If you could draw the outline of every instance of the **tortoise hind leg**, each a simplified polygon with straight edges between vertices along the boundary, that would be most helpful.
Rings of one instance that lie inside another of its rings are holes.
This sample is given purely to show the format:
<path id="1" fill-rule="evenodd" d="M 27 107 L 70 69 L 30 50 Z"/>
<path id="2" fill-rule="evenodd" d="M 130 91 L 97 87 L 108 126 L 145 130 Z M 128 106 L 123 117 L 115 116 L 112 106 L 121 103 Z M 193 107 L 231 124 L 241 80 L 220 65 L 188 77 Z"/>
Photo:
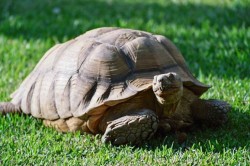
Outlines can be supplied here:
<path id="1" fill-rule="evenodd" d="M 20 106 L 16 105 L 12 104 L 14 103 L 8 102 L 0 102 L 0 114 L 4 114 L 3 115 L 11 113 L 20 113 L 22 112 Z"/>
<path id="2" fill-rule="evenodd" d="M 192 115 L 194 119 L 196 121 L 211 127 L 215 127 L 219 126 L 223 124 L 227 121 L 227 114 L 231 109 L 231 107 L 227 102 L 219 100 L 212 99 L 208 100 L 199 99 L 192 103 L 191 108 Z"/>
<path id="3" fill-rule="evenodd" d="M 106 128 L 104 135 L 102 137 L 102 142 L 106 143 L 110 142 L 114 145 L 131 144 L 135 145 L 139 144 L 143 141 L 150 139 L 156 131 L 158 127 L 158 118 L 154 112 L 150 110 L 146 109 L 139 109 L 141 110 L 136 110 L 129 114 L 110 121 Z"/>
<path id="4" fill-rule="evenodd" d="M 86 122 L 79 118 L 72 117 L 70 118 L 65 119 L 51 120 L 43 120 L 43 122 L 45 126 L 54 128 L 58 131 L 63 132 L 73 132 L 80 131 L 81 133 L 85 132 L 89 133 L 90 132 L 87 127 L 86 124 Z"/>

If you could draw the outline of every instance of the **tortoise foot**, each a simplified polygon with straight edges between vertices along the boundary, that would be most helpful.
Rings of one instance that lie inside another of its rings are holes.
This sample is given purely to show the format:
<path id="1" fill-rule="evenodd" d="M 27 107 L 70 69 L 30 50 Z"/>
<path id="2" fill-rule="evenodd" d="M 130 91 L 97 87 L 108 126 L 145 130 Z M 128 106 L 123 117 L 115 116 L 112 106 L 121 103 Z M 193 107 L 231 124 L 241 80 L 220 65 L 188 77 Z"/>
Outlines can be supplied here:
<path id="1" fill-rule="evenodd" d="M 191 105 L 192 112 L 194 119 L 199 121 L 200 122 L 209 126 L 214 127 L 219 126 L 225 123 L 228 119 L 227 113 L 231 110 L 231 107 L 227 102 L 213 99 L 207 100 L 205 100 L 199 99 Z"/>
<path id="2" fill-rule="evenodd" d="M 111 142 L 111 144 L 116 145 L 122 145 L 126 144 L 137 145 L 144 141 L 149 139 L 153 136 L 156 131 L 158 127 L 158 118 L 154 112 L 150 110 L 145 109 L 141 110 L 140 110 L 133 114 L 124 116 L 117 119 L 113 121 L 108 125 L 104 134 L 102 137 L 102 142 L 106 143 Z"/>

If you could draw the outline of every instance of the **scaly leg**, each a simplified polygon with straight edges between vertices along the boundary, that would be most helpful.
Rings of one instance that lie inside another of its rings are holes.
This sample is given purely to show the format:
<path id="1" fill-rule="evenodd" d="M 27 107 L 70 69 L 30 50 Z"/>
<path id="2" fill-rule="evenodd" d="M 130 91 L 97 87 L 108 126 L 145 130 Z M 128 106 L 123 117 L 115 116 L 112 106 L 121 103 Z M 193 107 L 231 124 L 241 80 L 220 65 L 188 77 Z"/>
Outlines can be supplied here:
<path id="1" fill-rule="evenodd" d="M 149 139 L 153 136 L 156 131 L 158 127 L 158 118 L 156 114 L 152 111 L 147 109 L 138 109 L 140 110 L 136 110 L 129 114 L 118 118 L 109 122 L 107 123 L 109 123 L 102 138 L 102 142 L 106 143 L 110 141 L 113 145 L 132 144 L 134 145 L 139 144 L 144 141 Z"/>
<path id="2" fill-rule="evenodd" d="M 231 109 L 231 107 L 227 102 L 213 99 L 208 100 L 198 99 L 191 105 L 191 109 L 192 115 L 194 119 L 195 120 L 208 126 L 213 127 L 219 126 L 223 124 L 227 121 L 227 114 Z"/>

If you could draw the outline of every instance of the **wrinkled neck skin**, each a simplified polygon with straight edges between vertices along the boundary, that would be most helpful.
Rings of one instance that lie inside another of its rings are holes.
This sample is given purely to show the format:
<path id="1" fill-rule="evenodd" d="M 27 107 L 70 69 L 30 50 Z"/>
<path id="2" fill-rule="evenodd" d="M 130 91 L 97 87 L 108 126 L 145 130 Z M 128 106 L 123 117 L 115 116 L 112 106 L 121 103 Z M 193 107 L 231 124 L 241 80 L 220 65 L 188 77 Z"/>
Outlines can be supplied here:
<path id="1" fill-rule="evenodd" d="M 167 118 L 171 116 L 176 110 L 180 102 L 181 98 L 183 92 L 181 91 L 179 92 L 174 95 L 172 95 L 165 97 L 164 98 L 156 95 L 157 103 L 162 118 Z"/>

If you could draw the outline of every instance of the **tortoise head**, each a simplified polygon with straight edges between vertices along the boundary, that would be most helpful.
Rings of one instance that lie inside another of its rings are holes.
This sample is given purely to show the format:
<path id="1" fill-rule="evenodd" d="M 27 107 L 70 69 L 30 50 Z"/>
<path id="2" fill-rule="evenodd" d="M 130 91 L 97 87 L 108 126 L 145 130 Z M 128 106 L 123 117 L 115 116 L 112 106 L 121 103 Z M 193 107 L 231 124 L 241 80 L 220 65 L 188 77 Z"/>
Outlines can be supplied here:
<path id="1" fill-rule="evenodd" d="M 171 104 L 173 104 L 179 102 L 182 96 L 183 92 L 183 83 L 180 77 L 176 73 L 172 72 L 164 74 L 162 74 L 154 76 L 153 83 L 153 90 L 157 99 L 160 105 Z"/>

